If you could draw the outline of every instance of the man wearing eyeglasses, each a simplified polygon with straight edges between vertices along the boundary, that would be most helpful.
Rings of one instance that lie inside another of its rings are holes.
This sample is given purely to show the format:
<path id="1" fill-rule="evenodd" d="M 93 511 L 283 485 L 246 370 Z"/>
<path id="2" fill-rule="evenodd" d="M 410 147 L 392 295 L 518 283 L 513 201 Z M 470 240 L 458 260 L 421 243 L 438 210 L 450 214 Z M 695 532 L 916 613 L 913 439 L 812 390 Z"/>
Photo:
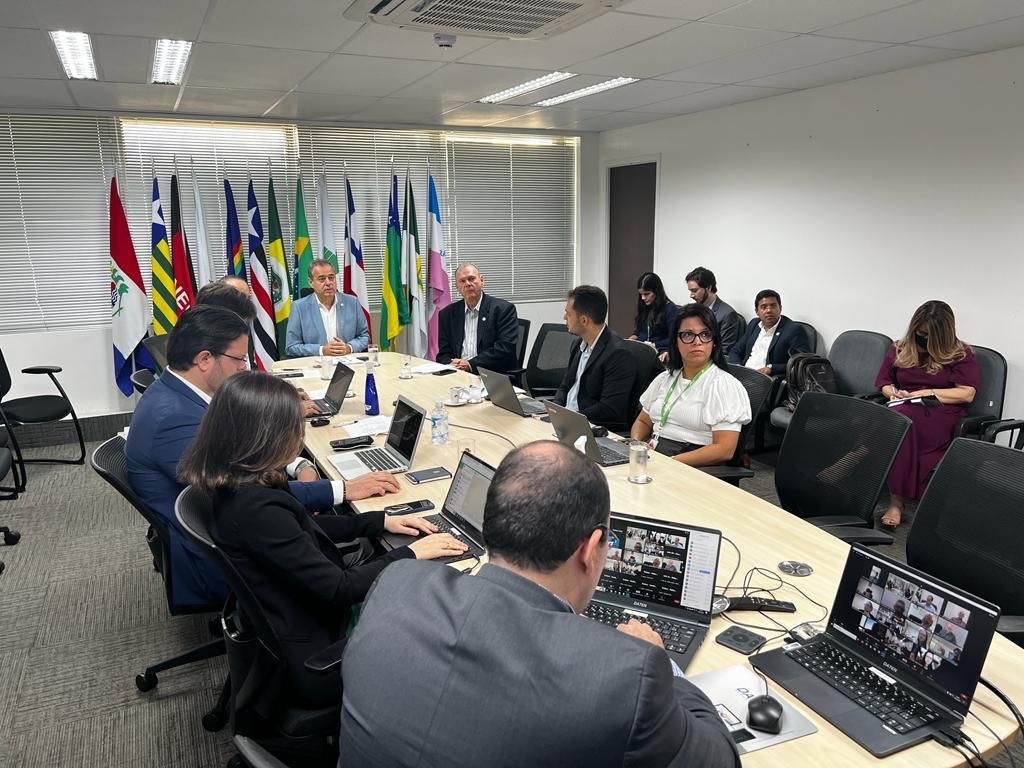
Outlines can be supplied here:
<path id="1" fill-rule="evenodd" d="M 588 606 L 605 566 L 609 548 L 610 494 L 602 471 L 579 452 L 553 441 L 538 441 L 511 451 L 499 466 L 489 488 L 482 519 L 489 560 L 474 577 L 431 563 L 399 560 L 380 573 L 344 653 L 340 768 L 401 768 L 430 765 L 463 768 L 482 766 L 698 766 L 705 768 L 740 766 L 736 748 L 713 705 L 697 688 L 675 672 L 657 633 L 637 620 L 614 629 L 579 615 Z"/>
<path id="2" fill-rule="evenodd" d="M 351 296 L 337 297 L 336 271 L 330 262 L 322 259 L 313 259 L 308 267 L 307 276 L 313 293 L 300 299 L 292 304 L 287 329 L 285 350 L 287 357 L 303 357 L 321 355 L 345 355 L 366 350 L 369 343 L 369 330 L 366 318 L 356 298 Z"/>

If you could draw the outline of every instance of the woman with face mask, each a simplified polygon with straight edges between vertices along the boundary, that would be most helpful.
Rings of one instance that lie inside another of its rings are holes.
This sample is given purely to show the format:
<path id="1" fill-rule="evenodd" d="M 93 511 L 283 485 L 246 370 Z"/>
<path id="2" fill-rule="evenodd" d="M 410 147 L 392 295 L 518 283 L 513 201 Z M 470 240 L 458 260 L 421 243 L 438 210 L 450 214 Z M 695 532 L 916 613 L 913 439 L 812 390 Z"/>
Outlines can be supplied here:
<path id="1" fill-rule="evenodd" d="M 926 399 L 918 402 L 906 402 L 891 406 L 911 420 L 912 424 L 887 476 L 891 503 L 881 519 L 882 526 L 891 530 L 900 524 L 906 498 L 918 500 L 923 493 L 929 472 L 935 467 L 952 440 L 954 425 L 967 414 L 965 406 L 973 400 L 979 379 L 979 371 L 973 350 L 956 336 L 954 313 L 946 302 L 934 300 L 924 303 L 914 312 L 905 335 L 889 349 L 874 383 L 890 401 L 910 397 Z"/>

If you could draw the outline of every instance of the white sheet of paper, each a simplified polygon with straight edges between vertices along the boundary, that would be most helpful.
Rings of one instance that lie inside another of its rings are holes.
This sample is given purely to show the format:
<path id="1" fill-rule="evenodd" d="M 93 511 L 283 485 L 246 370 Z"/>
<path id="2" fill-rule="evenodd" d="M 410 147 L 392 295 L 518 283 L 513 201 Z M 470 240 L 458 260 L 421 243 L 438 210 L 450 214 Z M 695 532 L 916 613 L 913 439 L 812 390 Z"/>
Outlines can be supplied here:
<path id="1" fill-rule="evenodd" d="M 421 375 L 432 374 L 438 371 L 448 369 L 454 370 L 453 366 L 432 362 L 421 364 L 411 368 L 412 373 Z"/>
<path id="2" fill-rule="evenodd" d="M 306 394 L 313 400 L 318 400 L 322 399 L 326 397 L 327 388 L 325 386 L 324 388 L 314 389 L 305 389 Z"/>
<path id="3" fill-rule="evenodd" d="M 371 436 L 386 433 L 390 430 L 391 417 L 379 415 L 377 416 L 363 418 L 353 422 L 344 423 L 335 425 L 337 427 L 344 428 L 350 437 Z"/>

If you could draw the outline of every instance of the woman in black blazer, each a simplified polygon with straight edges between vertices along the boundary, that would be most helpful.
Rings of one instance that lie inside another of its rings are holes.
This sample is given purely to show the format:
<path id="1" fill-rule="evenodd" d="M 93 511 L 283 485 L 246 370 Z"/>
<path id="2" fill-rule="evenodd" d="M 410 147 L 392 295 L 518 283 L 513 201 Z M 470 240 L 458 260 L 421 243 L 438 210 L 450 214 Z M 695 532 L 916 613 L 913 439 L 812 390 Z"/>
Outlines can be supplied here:
<path id="1" fill-rule="evenodd" d="M 217 546 L 228 556 L 263 607 L 282 644 L 293 690 L 311 705 L 326 705 L 340 700 L 341 684 L 332 676 L 317 675 L 306 670 L 303 662 L 310 656 L 340 639 L 349 621 L 351 606 L 362 601 L 377 575 L 391 562 L 406 557 L 429 559 L 464 552 L 465 545 L 414 515 L 387 517 L 382 511 L 350 516 L 319 516 L 315 520 L 288 490 L 286 475 L 281 468 L 302 449 L 304 426 L 300 396 L 290 384 L 261 372 L 243 372 L 230 377 L 220 386 L 208 408 L 195 439 L 179 464 L 179 479 L 208 492 L 214 501 L 209 531 Z M 416 535 L 420 531 L 431 534 L 357 567 L 346 568 L 334 542 L 379 535 L 384 531 Z"/>

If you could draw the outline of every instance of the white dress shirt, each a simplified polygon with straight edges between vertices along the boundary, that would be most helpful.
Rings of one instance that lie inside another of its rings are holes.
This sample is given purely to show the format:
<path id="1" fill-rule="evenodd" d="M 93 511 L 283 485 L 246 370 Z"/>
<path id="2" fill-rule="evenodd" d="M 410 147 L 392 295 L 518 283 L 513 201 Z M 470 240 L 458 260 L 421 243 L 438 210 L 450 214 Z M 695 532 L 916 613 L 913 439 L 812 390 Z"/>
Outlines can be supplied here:
<path id="1" fill-rule="evenodd" d="M 337 297 L 330 308 L 325 307 L 317 297 L 318 307 L 325 331 L 327 343 L 337 335 L 337 322 L 336 318 L 338 305 Z M 324 347 L 320 346 L 320 353 L 323 354 Z"/>
<path id="2" fill-rule="evenodd" d="M 470 307 L 466 302 L 465 309 L 465 313 L 464 340 L 462 350 L 461 359 L 469 361 L 478 355 L 477 343 L 477 331 L 480 307 L 482 302 L 483 292 L 481 292 L 480 297 L 475 307 Z"/>
<path id="3" fill-rule="evenodd" d="M 578 396 L 581 378 L 584 372 L 593 350 L 607 326 L 603 326 L 597 337 L 594 340 L 592 344 L 588 347 L 585 341 L 581 340 L 580 345 L 581 354 L 576 374 L 576 378 L 574 383 L 567 395 L 566 402 L 566 408 L 570 410 L 578 412 L 579 408 L 578 403 Z"/>
<path id="4" fill-rule="evenodd" d="M 779 327 L 779 321 L 775 325 L 770 328 L 766 329 L 762 323 L 760 326 L 761 331 L 753 346 L 749 357 L 744 366 L 753 369 L 760 369 L 767 366 L 767 354 L 773 338 Z"/>
<path id="5" fill-rule="evenodd" d="M 712 363 L 687 390 L 690 381 L 682 377 L 682 371 L 665 371 L 655 378 L 640 398 L 640 404 L 654 425 L 654 435 L 670 440 L 697 445 L 710 445 L 713 441 L 713 431 L 739 431 L 751 418 L 749 397 L 739 380 Z M 664 426 L 661 425 L 663 408 L 670 408 Z M 668 403 L 665 399 L 676 380 L 676 386 Z"/>

